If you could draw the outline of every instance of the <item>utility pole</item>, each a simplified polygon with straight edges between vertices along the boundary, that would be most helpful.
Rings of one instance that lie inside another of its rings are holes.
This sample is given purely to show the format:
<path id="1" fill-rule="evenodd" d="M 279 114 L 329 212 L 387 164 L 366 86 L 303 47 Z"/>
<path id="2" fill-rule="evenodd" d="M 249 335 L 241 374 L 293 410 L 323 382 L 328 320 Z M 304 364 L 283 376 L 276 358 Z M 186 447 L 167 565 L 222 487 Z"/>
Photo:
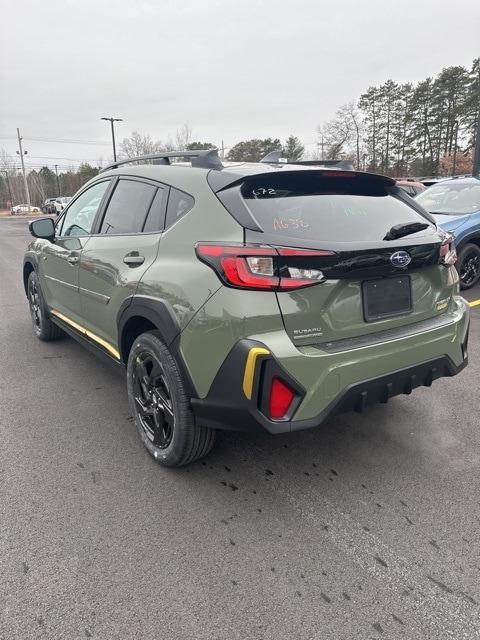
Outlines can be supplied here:
<path id="1" fill-rule="evenodd" d="M 22 138 L 20 134 L 19 128 L 17 128 L 17 133 L 19 148 L 17 152 L 20 156 L 24 183 L 25 191 L 29 213 L 31 213 L 31 207 L 30 196 L 25 168 L 24 161 L 24 153 L 26 156 L 27 151 L 24 152 L 22 146 Z"/>
<path id="2" fill-rule="evenodd" d="M 10 206 L 13 206 L 13 200 L 12 195 L 11 188 L 8 171 L 6 170 L 1 170 L 5 175 L 6 179 L 9 196 L 10 204 Z"/>
<path id="3" fill-rule="evenodd" d="M 59 179 L 58 172 L 58 166 L 59 165 L 55 164 L 56 181 L 57 187 L 57 197 L 59 197 L 61 196 L 60 189 Z"/>
<path id="4" fill-rule="evenodd" d="M 476 128 L 475 143 L 475 151 L 474 155 L 472 175 L 475 176 L 480 176 L 480 104 L 479 106 L 477 124 Z"/>
<path id="5" fill-rule="evenodd" d="M 454 150 L 453 157 L 452 172 L 452 176 L 454 176 L 456 172 L 457 147 L 458 133 L 459 125 L 459 121 L 455 119 L 454 123 L 455 129 L 455 135 Z"/>
<path id="6" fill-rule="evenodd" d="M 222 162 L 224 159 L 224 154 L 225 150 L 224 141 L 223 139 L 221 142 L 221 156 Z"/>
<path id="7" fill-rule="evenodd" d="M 100 119 L 104 120 L 109 121 L 111 125 L 111 133 L 112 137 L 113 153 L 114 161 L 115 163 L 117 159 L 116 152 L 115 138 L 114 127 L 114 122 L 120 121 L 124 120 L 120 118 L 107 117 L 103 117 Z"/>
<path id="8" fill-rule="evenodd" d="M 317 156 L 320 156 L 319 160 L 324 160 L 325 158 L 324 149 L 325 145 L 323 132 L 320 137 L 321 137 L 321 141 L 317 139 L 316 147 L 317 145 Z M 320 154 L 320 150 L 321 148 L 321 152 Z"/>

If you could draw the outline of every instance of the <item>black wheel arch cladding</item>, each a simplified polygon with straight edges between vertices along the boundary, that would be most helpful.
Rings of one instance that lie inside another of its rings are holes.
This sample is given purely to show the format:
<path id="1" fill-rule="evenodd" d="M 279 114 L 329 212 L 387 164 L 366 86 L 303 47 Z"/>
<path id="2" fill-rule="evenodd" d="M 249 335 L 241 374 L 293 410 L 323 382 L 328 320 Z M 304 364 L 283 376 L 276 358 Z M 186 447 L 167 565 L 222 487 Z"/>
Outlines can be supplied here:
<path id="1" fill-rule="evenodd" d="M 117 315 L 118 341 L 122 362 L 127 363 L 129 350 L 134 340 L 140 333 L 151 330 L 155 331 L 173 356 L 182 374 L 186 386 L 191 397 L 197 397 L 197 393 L 187 366 L 180 351 L 180 340 L 181 326 L 169 302 L 165 299 L 142 295 L 132 295 L 123 302 Z M 129 322 L 136 318 L 139 322 L 140 330 L 129 334 Z M 148 323 L 142 331 L 142 319 Z"/>

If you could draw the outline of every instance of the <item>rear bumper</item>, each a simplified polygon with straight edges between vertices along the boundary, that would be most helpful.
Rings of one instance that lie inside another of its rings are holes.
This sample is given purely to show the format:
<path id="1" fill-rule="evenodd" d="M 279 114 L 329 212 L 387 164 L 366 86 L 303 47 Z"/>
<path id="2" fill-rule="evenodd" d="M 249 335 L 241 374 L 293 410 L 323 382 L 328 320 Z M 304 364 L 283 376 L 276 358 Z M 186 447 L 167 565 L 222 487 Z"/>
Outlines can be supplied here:
<path id="1" fill-rule="evenodd" d="M 369 379 L 353 384 L 347 388 L 320 414 L 314 418 L 291 422 L 291 430 L 300 430 L 317 426 L 329 417 L 350 411 L 363 412 L 368 406 L 379 403 L 387 403 L 389 399 L 395 396 L 404 394 L 409 395 L 414 389 L 422 386 L 430 387 L 434 381 L 442 377 L 451 377 L 463 370 L 468 363 L 468 355 L 459 366 L 455 365 L 448 355 L 431 360 L 375 378 Z"/>
<path id="2" fill-rule="evenodd" d="M 206 397 L 192 400 L 192 406 L 197 424 L 217 429 L 252 431 L 262 429 L 275 434 L 317 427 L 330 417 L 350 411 L 360 412 L 372 404 L 385 403 L 394 396 L 411 393 L 416 387 L 429 386 L 438 378 L 455 376 L 469 363 L 467 351 L 469 320 L 468 307 L 460 301 L 453 323 L 420 334 L 407 336 L 403 339 L 334 354 L 325 352 L 291 353 L 291 357 L 279 357 L 279 348 L 256 340 L 240 340 L 233 348 L 220 368 Z M 272 420 L 267 417 L 267 397 L 273 375 L 281 376 L 299 395 L 292 408 L 292 415 L 282 420 Z M 271 352 L 259 357 L 255 368 L 252 397 L 248 399 L 242 389 L 246 363 L 250 350 L 256 346 Z M 392 362 L 397 368 L 391 368 Z"/>
<path id="3" fill-rule="evenodd" d="M 442 377 L 451 377 L 460 372 L 468 364 L 468 357 L 457 367 L 447 355 L 375 378 L 363 380 L 351 385 L 335 398 L 321 413 L 310 419 L 279 421 L 270 420 L 260 411 L 257 398 L 251 403 L 239 393 L 234 393 L 234 389 L 240 389 L 241 380 L 230 376 L 224 376 L 215 383 L 211 391 L 205 399 L 193 399 L 192 404 L 196 420 L 199 424 L 216 429 L 246 431 L 257 431 L 260 427 L 273 434 L 277 434 L 316 427 L 335 415 L 351 411 L 361 412 L 371 405 L 378 403 L 386 403 L 392 397 L 403 394 L 409 395 L 415 388 L 422 386 L 430 387 L 435 380 Z M 237 357 L 232 354 L 232 361 Z"/>

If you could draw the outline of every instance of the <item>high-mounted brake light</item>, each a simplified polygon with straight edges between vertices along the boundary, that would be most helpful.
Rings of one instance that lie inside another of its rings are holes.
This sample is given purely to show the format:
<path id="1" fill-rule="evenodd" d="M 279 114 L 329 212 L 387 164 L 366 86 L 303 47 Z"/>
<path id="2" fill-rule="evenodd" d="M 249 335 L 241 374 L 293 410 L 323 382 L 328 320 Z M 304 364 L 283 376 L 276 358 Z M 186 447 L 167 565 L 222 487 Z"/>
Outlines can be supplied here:
<path id="1" fill-rule="evenodd" d="M 441 245 L 440 249 L 439 260 L 440 264 L 447 266 L 451 266 L 455 264 L 457 260 L 457 255 L 456 250 L 454 246 L 454 238 L 452 234 L 447 234 L 444 239 Z"/>
<path id="2" fill-rule="evenodd" d="M 314 285 L 322 282 L 326 279 L 322 271 L 317 266 L 315 259 L 335 256 L 332 251 L 245 244 L 230 244 L 226 245 L 211 243 L 199 243 L 196 247 L 197 257 L 214 269 L 222 280 L 230 286 L 255 290 L 287 291 Z"/>
<path id="3" fill-rule="evenodd" d="M 343 171 L 332 169 L 333 170 L 323 171 L 319 172 L 322 176 L 342 178 L 353 178 L 358 177 L 356 173 L 352 171 Z"/>

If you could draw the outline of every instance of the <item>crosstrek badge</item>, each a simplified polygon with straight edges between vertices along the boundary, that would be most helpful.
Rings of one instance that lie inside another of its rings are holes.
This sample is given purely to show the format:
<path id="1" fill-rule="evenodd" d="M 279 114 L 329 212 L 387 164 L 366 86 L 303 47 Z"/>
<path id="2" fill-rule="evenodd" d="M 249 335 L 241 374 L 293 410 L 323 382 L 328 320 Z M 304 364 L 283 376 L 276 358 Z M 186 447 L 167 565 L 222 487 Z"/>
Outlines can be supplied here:
<path id="1" fill-rule="evenodd" d="M 316 328 L 298 329 L 293 329 L 294 339 L 318 337 L 323 337 L 323 332 L 321 328 L 315 327 Z"/>

